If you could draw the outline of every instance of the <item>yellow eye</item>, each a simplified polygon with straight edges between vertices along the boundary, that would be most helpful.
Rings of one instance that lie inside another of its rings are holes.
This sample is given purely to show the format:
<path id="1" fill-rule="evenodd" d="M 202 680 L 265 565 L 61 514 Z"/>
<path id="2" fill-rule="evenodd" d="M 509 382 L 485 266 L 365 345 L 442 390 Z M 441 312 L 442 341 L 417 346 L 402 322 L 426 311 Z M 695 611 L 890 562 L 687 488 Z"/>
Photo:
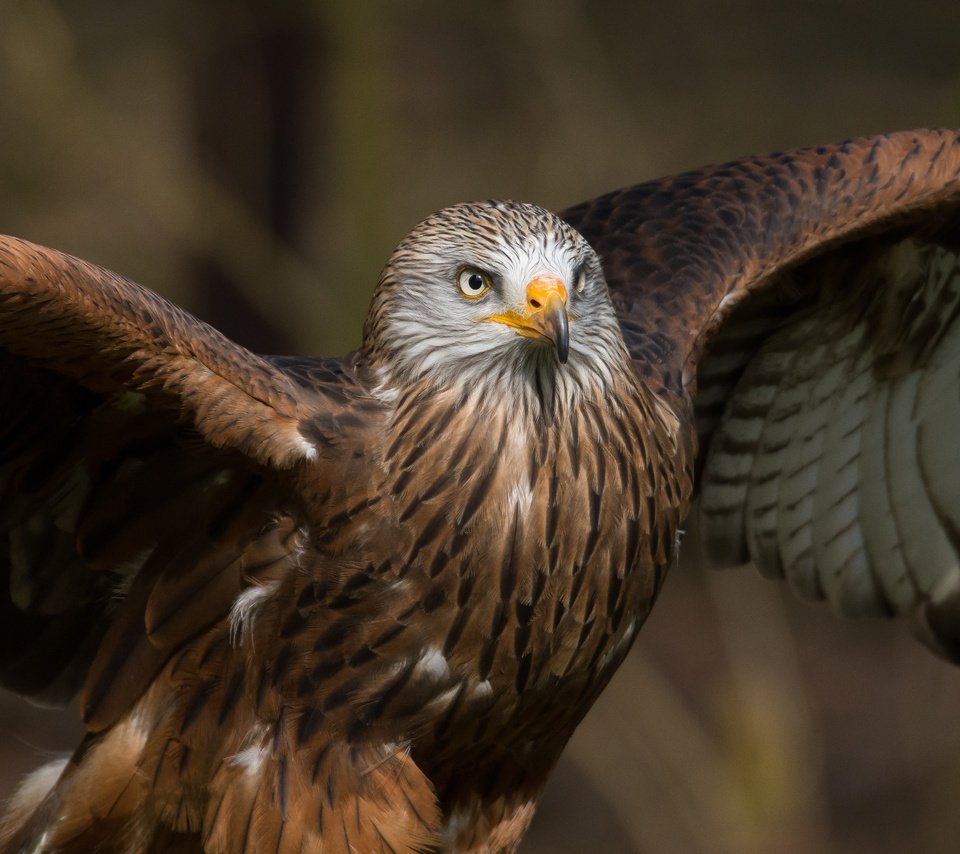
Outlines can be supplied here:
<path id="1" fill-rule="evenodd" d="M 484 295 L 490 290 L 492 283 L 490 276 L 488 274 L 473 268 L 462 268 L 458 274 L 458 285 L 463 295 L 470 299 L 476 299 Z"/>

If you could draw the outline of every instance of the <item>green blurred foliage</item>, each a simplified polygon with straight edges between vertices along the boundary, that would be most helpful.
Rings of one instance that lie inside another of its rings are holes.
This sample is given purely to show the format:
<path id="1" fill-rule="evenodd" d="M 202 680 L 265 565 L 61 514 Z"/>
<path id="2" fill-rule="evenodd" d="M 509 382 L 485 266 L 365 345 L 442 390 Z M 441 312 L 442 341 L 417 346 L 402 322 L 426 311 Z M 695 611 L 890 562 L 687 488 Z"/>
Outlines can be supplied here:
<path id="1" fill-rule="evenodd" d="M 125 273 L 180 303 L 254 349 L 332 354 L 356 347 L 368 298 L 391 247 L 424 215 L 455 200 L 482 197 L 518 197 L 558 208 L 623 184 L 746 154 L 898 128 L 960 124 L 960 5 L 946 2 L 679 2 L 662 4 L 592 0 L 500 0 L 380 2 L 84 2 L 80 0 L 0 0 L 0 230 L 60 248 Z M 956 851 L 960 838 L 960 731 L 956 725 L 960 678 L 893 625 L 836 621 L 823 606 L 803 604 L 749 572 L 710 575 L 691 562 L 675 572 L 628 662 L 575 737 L 550 786 L 526 852 L 831 852 Z M 0 795 L 49 748 L 67 748 L 79 738 L 74 714 L 39 713 L 7 697 L 0 709 Z"/>

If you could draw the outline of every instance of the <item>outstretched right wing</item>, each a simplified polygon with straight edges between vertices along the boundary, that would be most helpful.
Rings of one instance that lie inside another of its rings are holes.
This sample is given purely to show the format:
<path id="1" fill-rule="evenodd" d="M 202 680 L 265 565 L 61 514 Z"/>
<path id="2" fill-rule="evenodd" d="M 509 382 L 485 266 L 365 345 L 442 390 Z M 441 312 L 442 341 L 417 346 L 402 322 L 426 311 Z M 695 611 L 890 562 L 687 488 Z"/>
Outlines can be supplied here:
<path id="1" fill-rule="evenodd" d="M 333 408 L 318 384 L 304 382 L 280 363 L 256 356 L 143 287 L 78 259 L 13 238 L 0 238 L 0 525 L 0 683 L 37 700 L 61 704 L 85 682 L 84 715 L 91 728 L 106 726 L 128 707 L 179 643 L 226 614 L 243 588 L 281 570 L 297 547 L 299 521 L 292 514 L 290 468 L 317 455 L 315 440 L 305 435 L 307 421 Z"/>

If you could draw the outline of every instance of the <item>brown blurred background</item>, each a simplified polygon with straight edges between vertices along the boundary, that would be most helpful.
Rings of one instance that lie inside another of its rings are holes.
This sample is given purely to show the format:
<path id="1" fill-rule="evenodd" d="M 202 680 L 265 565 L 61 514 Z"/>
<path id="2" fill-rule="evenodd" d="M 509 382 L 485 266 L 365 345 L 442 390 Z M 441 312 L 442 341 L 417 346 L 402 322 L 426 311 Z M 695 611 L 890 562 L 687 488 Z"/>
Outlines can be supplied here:
<path id="1" fill-rule="evenodd" d="M 556 209 L 617 186 L 735 156 L 912 126 L 960 124 L 960 4 L 945 1 L 780 3 L 758 0 L 653 4 L 576 0 L 260 3 L 244 0 L 93 3 L 76 0 L 0 0 L 0 229 L 85 257 L 146 283 L 258 351 L 336 354 L 356 346 L 370 290 L 392 246 L 424 215 L 457 199 L 521 197 Z M 633 653 L 573 741 L 552 782 L 524 851 L 672 854 L 789 852 L 955 852 L 960 849 L 960 674 L 924 651 L 899 626 L 834 620 L 823 606 L 796 602 L 752 572 L 709 574 L 698 569 L 690 543 Z M 79 738 L 76 714 L 39 710 L 5 694 L 0 700 L 0 796 L 8 795 L 21 773 Z"/>

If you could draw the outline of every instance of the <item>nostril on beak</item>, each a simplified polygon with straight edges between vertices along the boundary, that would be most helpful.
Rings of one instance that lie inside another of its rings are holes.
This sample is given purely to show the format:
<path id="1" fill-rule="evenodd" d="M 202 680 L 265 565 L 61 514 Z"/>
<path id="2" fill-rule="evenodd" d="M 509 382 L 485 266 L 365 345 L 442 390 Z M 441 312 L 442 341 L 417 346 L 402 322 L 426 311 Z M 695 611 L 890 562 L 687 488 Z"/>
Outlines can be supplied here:
<path id="1" fill-rule="evenodd" d="M 528 302 L 531 308 L 535 309 L 539 309 L 541 307 L 541 303 L 537 300 L 531 297 Z"/>

